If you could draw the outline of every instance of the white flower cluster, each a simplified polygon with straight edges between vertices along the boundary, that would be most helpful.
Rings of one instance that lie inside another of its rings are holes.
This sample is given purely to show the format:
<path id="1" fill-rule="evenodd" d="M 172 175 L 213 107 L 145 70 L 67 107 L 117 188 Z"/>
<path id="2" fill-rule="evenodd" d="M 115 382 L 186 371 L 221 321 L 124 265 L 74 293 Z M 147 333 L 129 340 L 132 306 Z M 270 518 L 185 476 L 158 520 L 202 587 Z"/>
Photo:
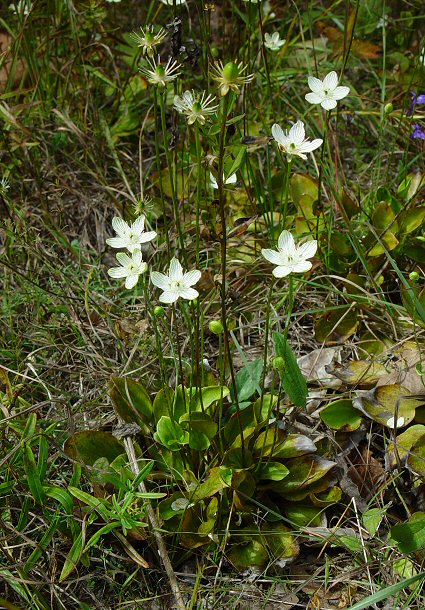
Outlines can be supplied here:
<path id="1" fill-rule="evenodd" d="M 119 252 L 116 258 L 120 265 L 107 271 L 112 278 L 125 278 L 125 287 L 131 290 L 137 283 L 140 275 L 147 271 L 147 263 L 143 260 L 141 245 L 150 241 L 156 237 L 156 231 L 144 231 L 145 219 L 143 213 L 131 226 L 121 218 L 114 218 L 112 224 L 118 236 L 106 240 L 113 248 L 126 248 L 129 254 Z M 317 240 L 311 240 L 297 246 L 291 233 L 285 230 L 279 236 L 277 250 L 262 249 L 263 257 L 276 266 L 272 274 L 279 279 L 293 273 L 304 273 L 312 268 L 310 260 L 317 252 Z M 172 58 L 164 66 L 158 57 L 157 62 L 154 58 L 156 47 L 167 37 L 164 28 L 155 33 L 153 26 L 148 26 L 132 36 L 142 50 L 142 54 L 148 56 L 147 65 L 139 68 L 151 84 L 164 88 L 178 77 L 181 66 Z M 167 275 L 153 270 L 151 277 L 152 284 L 162 290 L 159 300 L 164 303 L 173 303 L 180 298 L 191 300 L 197 298 L 198 293 L 193 287 L 199 280 L 202 273 L 198 270 L 184 272 L 179 260 L 172 258 Z M 306 136 L 304 123 L 299 119 L 286 132 L 276 122 L 271 129 L 272 135 L 279 148 L 287 157 L 289 163 L 295 155 L 306 161 L 307 155 L 324 144 L 321 138 L 309 140 Z M 189 125 L 196 123 L 203 125 L 215 114 L 218 107 L 215 97 L 205 91 L 198 93 L 192 90 L 186 90 L 180 95 L 174 95 L 173 107 L 176 111 L 185 116 Z M 349 87 L 339 85 L 336 71 L 332 71 L 322 80 L 312 76 L 307 77 L 311 91 L 304 96 L 310 104 L 319 104 L 327 111 L 334 109 L 339 101 L 350 93 Z M 229 62 L 225 65 L 219 60 L 211 69 L 211 76 L 218 83 L 220 95 L 225 97 L 231 90 L 238 95 L 241 86 L 250 83 L 254 76 L 245 73 L 247 67 L 241 63 Z M 278 31 L 271 34 L 265 34 L 264 43 L 269 50 L 278 51 L 287 41 L 280 39 Z M 222 177 L 222 185 L 234 185 L 237 181 L 236 173 Z M 217 178 L 210 172 L 210 187 L 218 190 Z M 185 0 L 161 0 L 165 5 L 183 4 Z"/>
<path id="2" fill-rule="evenodd" d="M 130 289 L 135 287 L 139 280 L 139 276 L 145 273 L 148 267 L 142 256 L 141 245 L 153 240 L 158 234 L 154 231 L 145 231 L 145 217 L 141 214 L 131 226 L 120 217 L 114 217 L 112 223 L 113 228 L 117 234 L 117 237 L 108 238 L 105 243 L 115 248 L 126 248 L 131 256 L 124 252 L 118 252 L 116 258 L 120 266 L 108 269 L 109 276 L 116 279 L 125 278 L 125 288 Z M 168 275 L 154 271 L 150 274 L 152 283 L 163 291 L 159 298 L 162 303 L 173 303 L 180 298 L 191 300 L 197 298 L 198 292 L 191 287 L 198 282 L 201 276 L 201 271 L 195 270 L 184 273 L 180 263 L 177 259 L 173 258 L 170 263 Z"/>

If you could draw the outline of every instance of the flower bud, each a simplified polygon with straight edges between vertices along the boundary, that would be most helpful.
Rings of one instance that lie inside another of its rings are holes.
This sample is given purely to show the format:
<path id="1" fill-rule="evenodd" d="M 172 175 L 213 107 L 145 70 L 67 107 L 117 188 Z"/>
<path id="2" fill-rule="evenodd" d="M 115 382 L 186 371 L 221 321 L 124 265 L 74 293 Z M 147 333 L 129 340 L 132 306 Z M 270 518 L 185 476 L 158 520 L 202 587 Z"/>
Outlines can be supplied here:
<path id="1" fill-rule="evenodd" d="M 155 317 L 162 317 L 164 314 L 164 308 L 161 306 L 156 306 L 154 309 L 154 313 Z"/>
<path id="2" fill-rule="evenodd" d="M 219 56 L 219 50 L 216 46 L 212 46 L 214 47 L 211 47 L 211 53 L 214 59 L 217 59 Z"/>
<path id="3" fill-rule="evenodd" d="M 222 325 L 221 321 L 217 320 L 212 320 L 209 324 L 209 328 L 212 333 L 216 335 L 221 335 L 224 331 L 223 325 Z"/>
<path id="4" fill-rule="evenodd" d="M 275 357 L 273 360 L 273 368 L 277 369 L 281 369 L 285 368 L 285 361 L 283 357 L 279 356 L 280 357 Z"/>
<path id="5" fill-rule="evenodd" d="M 420 277 L 418 272 L 414 271 L 409 274 L 409 279 L 414 283 L 418 282 L 418 281 Z"/>
<path id="6" fill-rule="evenodd" d="M 389 115 L 393 110 L 393 104 L 390 102 L 384 106 L 384 111 L 385 115 Z"/>

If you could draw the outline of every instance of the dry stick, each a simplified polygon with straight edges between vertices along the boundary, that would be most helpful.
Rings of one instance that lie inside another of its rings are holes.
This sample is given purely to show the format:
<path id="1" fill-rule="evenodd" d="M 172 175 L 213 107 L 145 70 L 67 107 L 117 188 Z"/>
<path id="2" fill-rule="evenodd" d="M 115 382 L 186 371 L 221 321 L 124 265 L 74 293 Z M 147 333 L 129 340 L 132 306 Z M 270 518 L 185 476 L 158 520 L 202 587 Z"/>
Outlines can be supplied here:
<path id="1" fill-rule="evenodd" d="M 161 559 L 166 573 L 176 602 L 176 606 L 178 610 L 186 610 L 186 606 L 184 601 L 165 545 L 164 540 L 159 530 L 159 525 L 155 513 L 149 500 L 147 500 L 147 510 L 148 518 L 152 527 L 157 547 L 158 553 Z M 128 436 L 124 438 L 124 444 L 127 456 L 129 460 L 133 473 L 137 476 L 140 472 L 131 437 Z M 138 485 L 142 493 L 147 493 L 147 489 L 143 480 Z"/>

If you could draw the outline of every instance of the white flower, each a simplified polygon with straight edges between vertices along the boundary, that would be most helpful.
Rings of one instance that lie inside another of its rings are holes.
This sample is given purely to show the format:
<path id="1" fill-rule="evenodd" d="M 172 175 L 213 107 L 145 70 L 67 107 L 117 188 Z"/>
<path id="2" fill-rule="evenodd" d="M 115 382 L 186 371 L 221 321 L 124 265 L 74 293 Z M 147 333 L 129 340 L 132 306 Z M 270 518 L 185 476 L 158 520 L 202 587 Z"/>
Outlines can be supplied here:
<path id="1" fill-rule="evenodd" d="M 122 1 L 120 0 L 105 0 L 109 3 L 119 3 Z"/>
<path id="2" fill-rule="evenodd" d="M 137 218 L 135 222 L 130 225 L 125 222 L 121 217 L 114 217 L 112 221 L 113 228 L 118 236 L 106 240 L 107 244 L 114 248 L 126 248 L 131 253 L 141 249 L 141 244 L 148 242 L 155 238 L 157 234 L 155 231 L 144 232 L 145 217 L 142 215 Z"/>
<path id="3" fill-rule="evenodd" d="M 133 39 L 142 50 L 143 55 L 148 55 L 149 57 L 153 57 L 155 52 L 155 47 L 161 43 L 166 37 L 166 31 L 162 28 L 154 35 L 154 26 L 146 26 L 146 30 L 141 29 L 141 34 L 134 32 L 130 35 Z"/>
<path id="4" fill-rule="evenodd" d="M 320 104 L 325 110 L 331 110 L 337 106 L 337 100 L 341 100 L 348 95 L 350 91 L 349 87 L 343 86 L 338 86 L 338 77 L 336 71 L 331 71 L 322 81 L 319 79 L 312 76 L 308 76 L 308 84 L 312 92 L 305 95 L 305 99 L 312 104 Z"/>
<path id="5" fill-rule="evenodd" d="M 269 50 L 273 51 L 277 51 L 285 44 L 286 40 L 284 39 L 280 39 L 280 37 L 279 32 L 275 32 L 271 35 L 267 33 L 265 33 L 264 37 L 265 41 L 265 45 Z"/>
<path id="6" fill-rule="evenodd" d="M 177 6 L 185 4 L 187 0 L 161 0 L 162 3 L 169 6 L 174 6 L 174 4 Z"/>
<path id="7" fill-rule="evenodd" d="M 13 11 L 16 14 L 21 14 L 25 16 L 28 15 L 30 10 L 31 10 L 32 6 L 31 0 L 19 0 L 16 5 L 12 4 L 9 5 L 9 9 Z"/>
<path id="8" fill-rule="evenodd" d="M 308 241 L 296 247 L 294 239 L 289 231 L 284 230 L 280 235 L 278 241 L 278 251 L 270 249 L 262 249 L 262 254 L 264 258 L 273 264 L 278 266 L 272 272 L 275 277 L 280 278 L 284 277 L 292 273 L 302 273 L 311 269 L 312 264 L 308 259 L 314 256 L 317 250 L 317 240 L 312 240 Z"/>
<path id="9" fill-rule="evenodd" d="M 165 67 L 159 63 L 155 63 L 155 61 L 147 60 L 150 67 L 150 69 L 143 67 L 139 67 L 139 71 L 145 76 L 151 84 L 158 85 L 166 87 L 167 83 L 173 81 L 180 73 L 176 71 L 179 70 L 180 66 L 176 61 L 170 58 Z"/>
<path id="10" fill-rule="evenodd" d="M 192 300 L 198 297 L 199 293 L 191 287 L 198 282 L 202 273 L 198 270 L 194 270 L 184 273 L 180 262 L 174 257 L 170 263 L 169 271 L 168 275 L 154 271 L 150 274 L 152 283 L 163 291 L 159 298 L 160 302 L 165 303 L 175 303 L 180 297 L 187 300 Z"/>
<path id="11" fill-rule="evenodd" d="M 395 419 L 394 417 L 390 417 L 387 421 L 387 426 L 394 429 L 395 428 L 401 427 L 403 426 L 405 421 L 404 417 L 400 417 L 398 418 L 396 423 L 395 424 Z"/>
<path id="12" fill-rule="evenodd" d="M 124 252 L 117 253 L 116 257 L 121 266 L 119 267 L 110 268 L 108 271 L 109 276 L 113 278 L 126 278 L 125 285 L 127 289 L 133 288 L 137 283 L 140 275 L 146 271 L 147 267 L 147 263 L 142 260 L 142 254 L 140 250 L 135 250 L 132 254 L 131 258 Z"/>
<path id="13" fill-rule="evenodd" d="M 187 116 L 187 121 L 189 126 L 197 121 L 203 126 L 209 114 L 214 114 L 218 105 L 210 106 L 216 98 L 212 95 L 207 95 L 205 91 L 198 95 L 191 91 L 188 90 L 183 93 L 181 97 L 176 95 L 174 98 L 174 107 L 178 112 Z"/>
<path id="14" fill-rule="evenodd" d="M 284 132 L 278 124 L 274 124 L 272 127 L 272 134 L 282 151 L 287 154 L 290 161 L 292 156 L 298 156 L 303 159 L 307 159 L 306 153 L 311 152 L 318 148 L 323 143 L 323 139 L 315 139 L 311 142 L 305 138 L 305 130 L 303 121 L 299 121 L 294 124 L 288 132 Z"/>
<path id="15" fill-rule="evenodd" d="M 224 174 L 223 175 L 223 183 L 224 185 L 229 184 L 235 184 L 237 181 L 237 177 L 235 172 L 234 174 L 230 175 L 226 180 Z M 210 171 L 210 187 L 214 189 L 219 189 L 218 184 L 216 179 L 212 173 Z"/>

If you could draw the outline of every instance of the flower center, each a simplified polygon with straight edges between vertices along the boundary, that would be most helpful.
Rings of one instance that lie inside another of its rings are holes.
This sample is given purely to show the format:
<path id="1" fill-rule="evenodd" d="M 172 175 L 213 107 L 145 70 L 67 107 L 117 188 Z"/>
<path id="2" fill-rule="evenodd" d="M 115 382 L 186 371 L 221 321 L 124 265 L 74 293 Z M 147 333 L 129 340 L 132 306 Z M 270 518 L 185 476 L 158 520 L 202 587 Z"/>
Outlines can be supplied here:
<path id="1" fill-rule="evenodd" d="M 193 103 L 192 110 L 195 113 L 200 113 L 202 110 L 202 106 L 199 101 L 196 101 Z"/>
<path id="2" fill-rule="evenodd" d="M 165 74 L 165 70 L 163 66 L 157 66 L 156 69 L 156 73 L 159 77 L 163 77 Z"/>
<path id="3" fill-rule="evenodd" d="M 171 280 L 170 283 L 170 289 L 173 291 L 180 291 L 182 288 L 182 284 L 181 280 Z"/>

